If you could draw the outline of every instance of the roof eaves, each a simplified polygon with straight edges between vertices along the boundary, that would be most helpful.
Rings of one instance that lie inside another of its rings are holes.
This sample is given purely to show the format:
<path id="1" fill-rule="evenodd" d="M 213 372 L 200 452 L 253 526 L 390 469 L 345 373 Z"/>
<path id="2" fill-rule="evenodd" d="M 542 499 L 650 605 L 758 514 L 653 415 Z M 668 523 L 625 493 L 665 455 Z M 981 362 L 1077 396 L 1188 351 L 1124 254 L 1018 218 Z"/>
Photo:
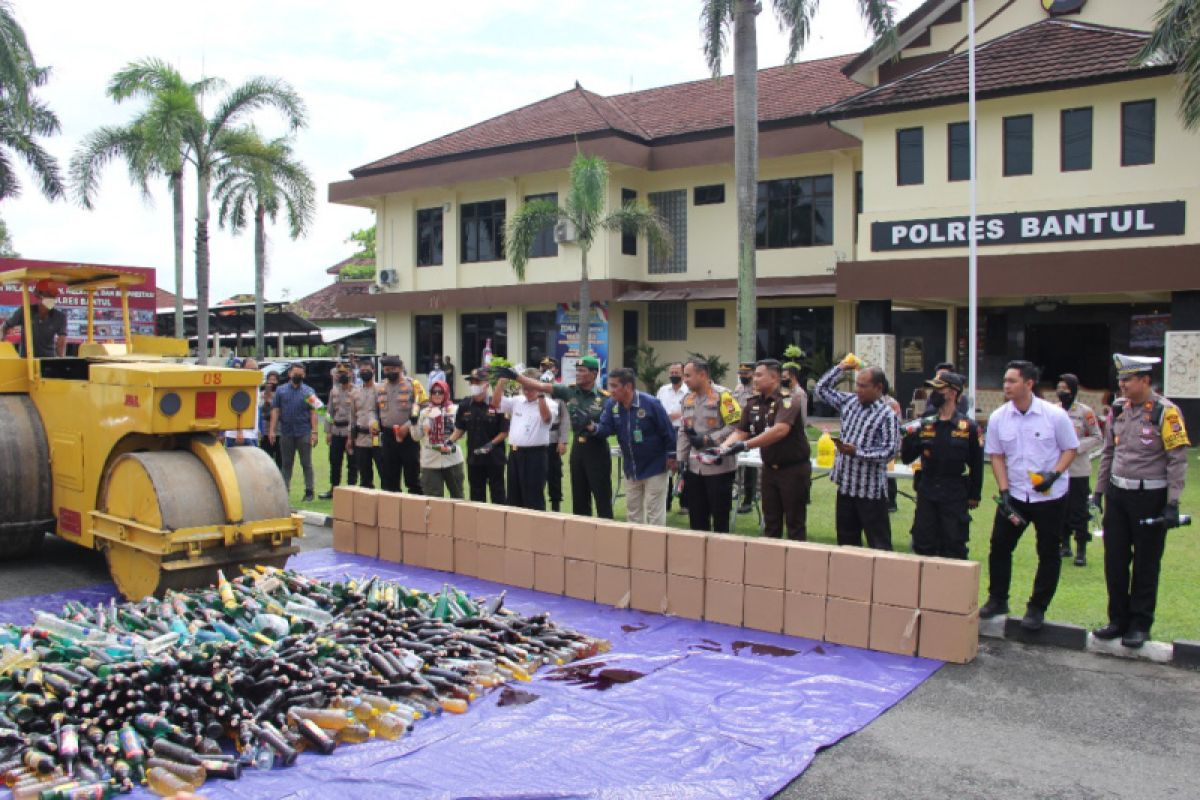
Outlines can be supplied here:
<path id="1" fill-rule="evenodd" d="M 926 20 L 931 24 L 952 8 L 959 0 L 927 0 L 927 2 L 904 18 L 896 27 L 897 41 L 897 53 L 902 51 L 911 41 L 919 36 L 924 29 Z M 892 56 L 881 50 L 878 42 L 870 45 L 856 57 L 843 66 L 841 72 L 849 78 L 864 68 L 874 66 L 873 62 L 881 62 Z"/>

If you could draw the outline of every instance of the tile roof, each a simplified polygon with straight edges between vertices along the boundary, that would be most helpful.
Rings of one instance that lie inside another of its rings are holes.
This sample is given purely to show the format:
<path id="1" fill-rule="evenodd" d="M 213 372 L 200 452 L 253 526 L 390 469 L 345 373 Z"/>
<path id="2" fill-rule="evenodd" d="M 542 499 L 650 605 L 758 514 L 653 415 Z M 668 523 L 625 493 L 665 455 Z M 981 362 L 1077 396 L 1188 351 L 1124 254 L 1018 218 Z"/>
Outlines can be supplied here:
<path id="1" fill-rule="evenodd" d="M 1170 67 L 1136 65 L 1133 59 L 1148 39 L 1148 33 L 1056 19 L 1048 19 L 985 43 L 977 48 L 977 95 L 985 96 L 1051 88 L 1144 73 L 1149 75 L 1165 71 Z M 921 70 L 836 103 L 825 109 L 821 115 L 832 118 L 862 116 L 895 109 L 946 104 L 964 101 L 968 90 L 968 54 L 964 51 Z"/>
<path id="2" fill-rule="evenodd" d="M 581 87 L 578 82 L 574 88 L 352 170 L 355 177 L 430 160 L 592 133 L 616 133 L 647 144 L 664 137 L 724 129 L 732 126 L 733 80 L 731 75 L 604 97 Z M 767 121 L 801 117 L 858 92 L 862 87 L 840 72 L 852 56 L 841 56 L 766 69 L 759 72 L 759 98 L 760 120 Z"/>
<path id="3" fill-rule="evenodd" d="M 361 314 L 338 311 L 338 303 L 341 298 L 359 294 L 367 294 L 373 281 L 367 280 L 357 281 L 338 281 L 295 301 L 287 309 L 311 320 L 341 320 L 362 318 Z"/>

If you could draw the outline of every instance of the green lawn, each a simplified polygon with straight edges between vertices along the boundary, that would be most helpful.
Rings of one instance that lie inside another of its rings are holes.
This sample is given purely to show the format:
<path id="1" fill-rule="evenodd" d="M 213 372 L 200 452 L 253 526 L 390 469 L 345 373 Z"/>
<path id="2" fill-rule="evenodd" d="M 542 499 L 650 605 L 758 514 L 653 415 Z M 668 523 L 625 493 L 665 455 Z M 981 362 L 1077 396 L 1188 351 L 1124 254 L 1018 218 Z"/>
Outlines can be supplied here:
<path id="1" fill-rule="evenodd" d="M 1159 640 L 1200 639 L 1200 554 L 1200 530 L 1185 528 L 1170 532 L 1162 569 L 1157 617 L 1152 637 Z M 1088 566 L 1080 569 L 1065 559 L 1059 587 L 1047 617 L 1092 627 L 1106 623 L 1102 541 L 1094 540 L 1088 551 Z M 995 506 L 991 499 L 997 492 L 988 468 L 982 506 L 974 512 L 969 557 L 983 563 L 980 603 L 984 602 L 988 583 L 987 552 Z M 834 485 L 822 477 L 814 485 L 808 520 L 809 540 L 834 544 Z M 1023 613 L 1036 566 L 1033 529 L 1027 530 L 1015 552 L 1010 606 L 1015 614 Z M 899 511 L 891 516 L 895 549 L 909 552 L 913 502 L 901 496 Z M 1200 452 L 1189 453 L 1189 481 L 1180 506 L 1184 513 L 1200 514 Z M 328 452 L 323 436 L 313 454 L 317 494 L 329 490 Z M 328 513 L 332 509 L 329 500 L 302 504 L 303 482 L 297 462 L 291 488 L 293 507 Z M 737 533 L 754 536 L 759 534 L 754 514 L 738 517 Z M 667 523 L 674 527 L 687 528 L 687 517 L 674 506 Z M 571 510 L 569 479 L 564 475 L 565 512 Z M 617 501 L 615 512 L 618 519 L 625 517 L 624 498 Z M 911 491 L 911 486 L 901 481 L 901 491 Z"/>

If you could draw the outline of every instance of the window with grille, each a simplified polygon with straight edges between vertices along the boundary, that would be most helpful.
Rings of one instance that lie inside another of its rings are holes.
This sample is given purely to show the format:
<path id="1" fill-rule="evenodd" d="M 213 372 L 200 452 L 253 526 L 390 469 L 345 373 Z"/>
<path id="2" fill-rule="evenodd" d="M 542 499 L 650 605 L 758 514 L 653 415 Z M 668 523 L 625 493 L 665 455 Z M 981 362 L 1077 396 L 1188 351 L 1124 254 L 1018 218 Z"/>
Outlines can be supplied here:
<path id="1" fill-rule="evenodd" d="M 648 340 L 663 341 L 686 341 L 687 336 L 686 302 L 649 302 L 648 311 Z"/>
<path id="2" fill-rule="evenodd" d="M 648 195 L 649 202 L 666 223 L 670 240 L 672 244 L 671 252 L 664 257 L 653 252 L 649 253 L 649 274 L 685 273 L 687 269 L 687 198 L 685 189 L 662 192 L 653 192 Z"/>

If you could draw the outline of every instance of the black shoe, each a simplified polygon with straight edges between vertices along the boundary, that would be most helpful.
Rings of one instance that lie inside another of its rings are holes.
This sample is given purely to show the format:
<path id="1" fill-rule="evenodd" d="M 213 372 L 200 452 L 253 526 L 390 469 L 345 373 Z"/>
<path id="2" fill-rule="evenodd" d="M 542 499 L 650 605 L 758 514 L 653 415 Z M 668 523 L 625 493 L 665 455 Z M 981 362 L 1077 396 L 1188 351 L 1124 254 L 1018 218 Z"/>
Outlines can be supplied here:
<path id="1" fill-rule="evenodd" d="M 898 506 L 894 503 L 889 504 L 887 509 L 889 513 L 894 513 L 898 512 Z"/>
<path id="2" fill-rule="evenodd" d="M 1093 630 L 1092 633 L 1095 638 L 1105 641 L 1110 641 L 1123 636 L 1125 632 L 1124 628 L 1111 622 L 1101 627 Z"/>
<path id="3" fill-rule="evenodd" d="M 333 495 L 333 491 L 328 491 L 317 495 L 317 499 L 326 500 L 332 499 Z"/>
<path id="4" fill-rule="evenodd" d="M 552 503 L 552 511 L 555 512 L 560 512 L 560 503 L 554 502 L 556 503 Z"/>
<path id="5" fill-rule="evenodd" d="M 314 495 L 310 492 L 311 493 L 306 493 L 303 497 L 301 502 L 306 503 L 310 503 L 314 501 Z"/>
<path id="6" fill-rule="evenodd" d="M 1006 602 L 997 600 L 994 598 L 989 598 L 987 602 L 980 609 L 979 614 L 981 619 L 988 619 L 1007 614 L 1010 608 Z"/>
<path id="7" fill-rule="evenodd" d="M 1077 545 L 1077 551 L 1073 564 L 1078 567 L 1085 567 L 1087 563 L 1086 558 L 1086 542 L 1079 542 Z"/>
<path id="8" fill-rule="evenodd" d="M 739 514 L 749 514 L 752 510 L 752 505 L 749 503 L 743 503 L 738 507 L 737 512 Z"/>
<path id="9" fill-rule="evenodd" d="M 1060 557 L 1064 558 L 1068 558 L 1072 557 L 1073 553 L 1071 547 L 1069 543 L 1065 543 L 1061 545 L 1060 552 Z"/>
<path id="10" fill-rule="evenodd" d="M 1032 605 L 1027 605 L 1027 611 L 1020 624 L 1022 629 L 1028 631 L 1033 632 L 1041 630 L 1043 626 L 1045 613 L 1044 610 Z"/>
<path id="11" fill-rule="evenodd" d="M 1139 649 L 1147 642 L 1149 637 L 1147 631 L 1135 630 L 1130 630 L 1121 638 L 1121 644 L 1125 647 L 1131 649 Z"/>

